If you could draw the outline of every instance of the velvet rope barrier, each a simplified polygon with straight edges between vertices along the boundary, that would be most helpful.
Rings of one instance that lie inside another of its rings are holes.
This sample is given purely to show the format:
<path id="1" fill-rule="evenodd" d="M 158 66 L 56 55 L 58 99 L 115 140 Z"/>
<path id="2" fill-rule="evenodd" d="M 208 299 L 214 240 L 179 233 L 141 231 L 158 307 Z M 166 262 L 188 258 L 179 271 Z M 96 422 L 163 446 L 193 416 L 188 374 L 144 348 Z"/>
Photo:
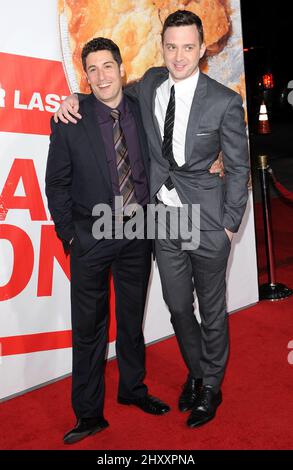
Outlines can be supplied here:
<path id="1" fill-rule="evenodd" d="M 258 157 L 258 167 L 262 199 L 265 241 L 268 277 L 268 282 L 259 286 L 259 296 L 260 300 L 280 300 L 292 295 L 293 291 L 285 285 L 276 282 L 275 271 L 275 265 L 273 243 L 273 237 L 271 217 L 269 182 L 269 171 L 268 158 L 265 154 Z"/>
<path id="2" fill-rule="evenodd" d="M 278 191 L 283 197 L 291 202 L 293 202 L 293 193 L 286 189 L 277 179 L 273 172 L 272 168 L 270 167 L 268 167 L 268 172 L 273 182 L 275 187 Z"/>

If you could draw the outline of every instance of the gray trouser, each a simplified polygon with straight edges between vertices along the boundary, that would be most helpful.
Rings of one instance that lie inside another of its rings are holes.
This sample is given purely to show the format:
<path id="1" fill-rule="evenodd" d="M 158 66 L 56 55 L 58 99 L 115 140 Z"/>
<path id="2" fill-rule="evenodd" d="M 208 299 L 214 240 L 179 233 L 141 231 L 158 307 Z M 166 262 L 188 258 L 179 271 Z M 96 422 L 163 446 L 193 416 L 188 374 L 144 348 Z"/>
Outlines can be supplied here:
<path id="1" fill-rule="evenodd" d="M 211 385 L 218 391 L 224 374 L 229 348 L 228 327 L 226 305 L 226 269 L 231 246 L 230 241 L 224 230 L 200 231 L 200 246 L 194 250 L 187 250 L 182 249 L 180 236 L 175 239 L 170 239 L 168 221 L 167 222 L 167 239 L 156 239 L 156 257 L 160 274 L 164 299 L 167 304 L 171 314 L 171 320 L 178 342 L 183 357 L 190 375 L 196 378 L 203 377 L 203 383 Z M 194 288 L 197 295 L 201 320 L 201 326 L 194 315 Z"/>

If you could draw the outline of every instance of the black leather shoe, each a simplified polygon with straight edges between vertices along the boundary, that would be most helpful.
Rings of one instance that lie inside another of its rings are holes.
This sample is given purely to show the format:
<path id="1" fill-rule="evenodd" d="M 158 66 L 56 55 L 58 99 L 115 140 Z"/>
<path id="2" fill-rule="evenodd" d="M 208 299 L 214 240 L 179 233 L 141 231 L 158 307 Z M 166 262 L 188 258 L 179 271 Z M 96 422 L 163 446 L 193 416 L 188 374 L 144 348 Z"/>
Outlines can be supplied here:
<path id="1" fill-rule="evenodd" d="M 118 397 L 118 403 L 125 405 L 134 405 L 138 407 L 145 412 L 148 413 L 155 415 L 161 415 L 166 413 L 170 411 L 170 407 L 166 404 L 157 398 L 150 395 L 146 395 L 146 396 L 141 398 L 135 399 L 125 399 L 121 397 Z"/>
<path id="2" fill-rule="evenodd" d="M 178 407 L 181 412 L 184 412 L 190 410 L 194 407 L 195 402 L 198 397 L 199 396 L 202 385 L 202 379 L 196 379 L 188 375 L 187 379 L 185 383 L 182 387 L 182 391 L 178 402 Z"/>
<path id="3" fill-rule="evenodd" d="M 200 426 L 208 422 L 214 418 L 218 407 L 222 401 L 222 394 L 220 389 L 219 392 L 215 393 L 212 386 L 205 385 L 202 388 L 200 395 L 196 401 L 195 405 L 187 421 L 187 425 L 192 428 Z"/>
<path id="4" fill-rule="evenodd" d="M 65 434 L 63 440 L 65 444 L 73 444 L 89 436 L 101 431 L 109 426 L 109 424 L 102 416 L 97 418 L 84 418 L 78 419 L 76 426 L 71 430 Z"/>

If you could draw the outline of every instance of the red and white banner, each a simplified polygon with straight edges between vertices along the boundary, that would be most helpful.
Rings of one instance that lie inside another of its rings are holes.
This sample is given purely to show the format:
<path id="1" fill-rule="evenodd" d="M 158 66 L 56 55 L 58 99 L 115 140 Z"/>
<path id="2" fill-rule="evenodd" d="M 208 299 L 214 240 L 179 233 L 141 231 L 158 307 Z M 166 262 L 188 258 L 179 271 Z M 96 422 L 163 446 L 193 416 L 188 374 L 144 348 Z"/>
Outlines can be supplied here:
<path id="1" fill-rule="evenodd" d="M 71 338 L 69 284 L 69 259 L 64 254 L 61 242 L 57 239 L 47 206 L 44 190 L 44 181 L 50 129 L 50 119 L 62 99 L 70 92 L 65 75 L 61 51 L 57 0 L 29 0 L 22 2 L 12 0 L 1 4 L 0 55 L 0 306 L 0 400 L 65 375 L 71 372 Z M 234 241 L 228 272 L 228 307 L 231 311 L 257 301 L 257 280 L 252 203 L 251 195 L 241 230 Z M 154 266 L 149 293 L 144 330 L 147 343 L 169 335 L 173 333 L 169 318 L 169 314 L 163 301 L 157 268 Z M 114 297 L 112 294 L 109 357 L 115 355 L 115 342 Z M 231 0 L 238 8 L 234 9 L 235 21 L 239 21 L 239 0 Z"/>

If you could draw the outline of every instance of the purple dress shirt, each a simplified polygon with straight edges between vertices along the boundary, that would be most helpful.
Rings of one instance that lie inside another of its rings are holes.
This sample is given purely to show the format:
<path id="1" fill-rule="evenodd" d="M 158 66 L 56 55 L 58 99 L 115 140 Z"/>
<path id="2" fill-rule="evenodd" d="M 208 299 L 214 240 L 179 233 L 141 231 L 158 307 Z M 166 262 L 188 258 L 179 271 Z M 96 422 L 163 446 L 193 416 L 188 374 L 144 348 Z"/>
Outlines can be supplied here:
<path id="1" fill-rule="evenodd" d="M 124 96 L 117 108 L 121 112 L 120 120 L 120 124 L 124 134 L 128 150 L 129 159 L 133 178 L 136 200 L 141 206 L 145 206 L 149 201 L 149 195 L 148 184 L 143 161 L 142 159 L 136 123 L 133 115 Z M 105 148 L 107 161 L 109 169 L 114 196 L 120 196 L 118 177 L 113 135 L 113 119 L 110 114 L 112 109 L 97 99 L 96 102 L 97 117 Z"/>

